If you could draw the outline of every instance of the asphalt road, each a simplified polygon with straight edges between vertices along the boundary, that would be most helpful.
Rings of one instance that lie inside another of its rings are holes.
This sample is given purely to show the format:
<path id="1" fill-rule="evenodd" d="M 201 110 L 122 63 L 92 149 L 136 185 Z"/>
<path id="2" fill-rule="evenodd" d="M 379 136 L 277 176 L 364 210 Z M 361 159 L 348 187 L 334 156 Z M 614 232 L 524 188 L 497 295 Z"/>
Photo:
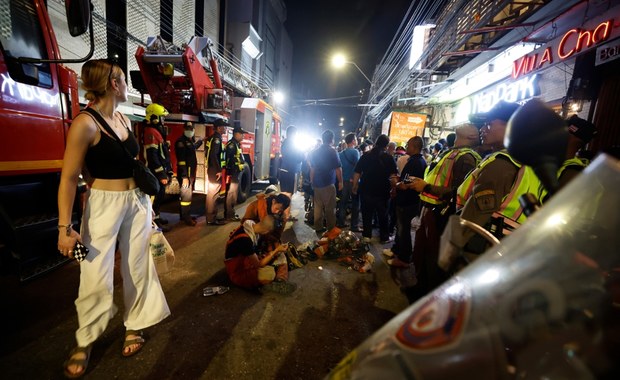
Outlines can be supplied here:
<path id="1" fill-rule="evenodd" d="M 212 285 L 229 285 L 223 263 L 224 244 L 235 223 L 217 227 L 206 225 L 203 216 L 196 227 L 177 224 L 176 205 L 172 202 L 167 205 L 169 213 L 165 213 L 174 227 L 166 236 L 175 250 L 176 261 L 172 270 L 160 278 L 173 315 L 147 331 L 147 343 L 139 355 L 123 359 L 121 352 L 124 331 L 120 313 L 112 319 L 105 333 L 94 347 L 86 379 L 321 379 L 352 349 L 408 305 L 406 300 L 392 280 L 389 270 L 380 258 L 381 244 L 373 243 L 371 249 L 377 260 L 371 273 L 359 273 L 335 261 L 319 260 L 291 272 L 290 280 L 299 286 L 291 296 L 268 293 L 263 294 L 232 287 L 226 294 L 202 297 L 202 288 Z M 0 377 L 4 379 L 63 379 L 62 364 L 73 345 L 77 319 L 73 302 L 77 295 L 79 267 L 72 262 L 38 279 L 20 284 L 16 277 L 5 275 L 0 277 L 1 304 Z M 292 215 L 300 220 L 287 225 L 282 239 L 297 245 L 318 239 L 313 230 L 303 222 L 303 196 L 295 194 Z M 122 308 L 120 288 L 121 280 L 117 269 L 115 278 L 116 304 Z M 241 205 L 236 213 L 242 215 L 246 205 Z M 204 201 L 199 196 L 194 203 Z"/>

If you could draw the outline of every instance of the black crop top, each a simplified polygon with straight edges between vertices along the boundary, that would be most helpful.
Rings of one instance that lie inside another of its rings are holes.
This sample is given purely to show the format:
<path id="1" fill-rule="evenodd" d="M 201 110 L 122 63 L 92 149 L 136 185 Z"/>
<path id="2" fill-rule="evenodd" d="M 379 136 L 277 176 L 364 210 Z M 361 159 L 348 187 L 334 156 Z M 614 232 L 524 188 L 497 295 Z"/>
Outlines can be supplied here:
<path id="1" fill-rule="evenodd" d="M 92 178 L 109 179 L 121 179 L 133 177 L 133 169 L 132 160 L 125 151 L 115 139 L 104 132 L 102 127 L 98 126 L 100 130 L 101 137 L 99 141 L 96 145 L 89 147 L 85 157 L 86 166 Z M 121 142 L 134 157 L 139 153 L 139 145 L 132 131 L 125 126 L 128 132 L 128 138 Z"/>

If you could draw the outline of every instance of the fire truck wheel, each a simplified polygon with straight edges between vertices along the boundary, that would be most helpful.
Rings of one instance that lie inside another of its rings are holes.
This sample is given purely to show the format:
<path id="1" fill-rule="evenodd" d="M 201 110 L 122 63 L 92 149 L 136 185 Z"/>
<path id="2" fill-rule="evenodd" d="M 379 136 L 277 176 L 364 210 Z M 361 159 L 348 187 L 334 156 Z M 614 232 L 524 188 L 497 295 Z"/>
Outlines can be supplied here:
<path id="1" fill-rule="evenodd" d="M 238 203 L 242 203 L 246 200 L 251 196 L 251 192 L 252 178 L 250 169 L 249 165 L 245 162 L 243 169 L 239 174 Z"/>

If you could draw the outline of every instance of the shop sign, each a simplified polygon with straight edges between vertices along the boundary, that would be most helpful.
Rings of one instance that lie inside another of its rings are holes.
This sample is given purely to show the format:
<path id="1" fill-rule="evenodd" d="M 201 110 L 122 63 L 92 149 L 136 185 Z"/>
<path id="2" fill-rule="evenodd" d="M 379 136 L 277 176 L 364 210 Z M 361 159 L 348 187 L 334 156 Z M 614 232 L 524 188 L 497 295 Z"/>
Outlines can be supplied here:
<path id="1" fill-rule="evenodd" d="M 406 143 L 411 137 L 418 136 L 422 136 L 424 128 L 427 118 L 426 114 L 411 113 L 397 112 L 393 112 L 391 116 L 391 120 L 389 132 L 390 141 L 393 141 L 399 143 Z"/>
<path id="2" fill-rule="evenodd" d="M 595 66 L 597 66 L 614 60 L 620 58 L 620 38 L 601 46 L 597 48 L 596 53 Z"/>
<path id="3" fill-rule="evenodd" d="M 500 83 L 488 90 L 472 96 L 472 101 L 470 113 L 487 112 L 494 105 L 501 100 L 509 102 L 521 102 L 534 97 L 540 95 L 541 91 L 538 83 L 539 74 L 534 74 L 528 77 L 525 77 L 513 82 Z"/>
<path id="4" fill-rule="evenodd" d="M 547 46 L 542 52 L 526 55 L 513 62 L 512 78 L 516 79 L 523 75 L 564 60 L 589 49 L 609 39 L 610 36 L 615 26 L 613 19 L 611 19 L 600 23 L 594 28 L 590 30 L 583 30 L 578 28 L 574 28 L 568 31 L 560 38 L 555 40 L 551 46 Z"/>

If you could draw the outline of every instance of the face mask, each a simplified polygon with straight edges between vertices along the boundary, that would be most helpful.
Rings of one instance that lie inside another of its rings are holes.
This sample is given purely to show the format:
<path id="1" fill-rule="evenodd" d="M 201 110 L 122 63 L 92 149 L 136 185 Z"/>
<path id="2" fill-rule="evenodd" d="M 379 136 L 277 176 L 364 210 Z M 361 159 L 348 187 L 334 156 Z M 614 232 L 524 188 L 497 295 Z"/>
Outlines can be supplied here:
<path id="1" fill-rule="evenodd" d="M 194 135 L 194 131 L 192 130 L 186 130 L 185 129 L 184 134 L 187 138 L 192 138 Z"/>

